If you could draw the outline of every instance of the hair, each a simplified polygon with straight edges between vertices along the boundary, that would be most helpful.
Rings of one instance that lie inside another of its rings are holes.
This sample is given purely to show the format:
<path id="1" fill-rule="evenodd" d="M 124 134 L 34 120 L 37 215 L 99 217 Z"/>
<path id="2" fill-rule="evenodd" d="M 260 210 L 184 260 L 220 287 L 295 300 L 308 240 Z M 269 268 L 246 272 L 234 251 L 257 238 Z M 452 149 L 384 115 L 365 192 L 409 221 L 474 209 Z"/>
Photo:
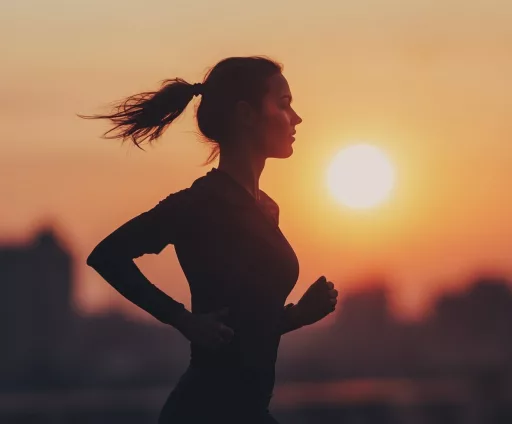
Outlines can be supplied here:
<path id="1" fill-rule="evenodd" d="M 222 60 L 208 70 L 203 79 L 201 90 L 202 98 L 196 110 L 196 116 L 198 127 L 202 136 L 200 141 L 214 145 L 210 154 L 203 166 L 211 163 L 219 156 L 222 146 L 228 142 L 233 123 L 233 113 L 237 102 L 243 100 L 259 110 L 264 96 L 268 92 L 267 82 L 268 78 L 283 71 L 283 65 L 265 56 L 251 56 L 249 57 L 230 57 Z M 149 143 L 159 138 L 166 129 L 183 111 L 194 96 L 196 87 L 181 78 L 163 79 L 161 88 L 157 91 L 144 92 L 129 96 L 114 106 L 117 111 L 106 115 L 78 116 L 85 119 L 109 119 L 116 125 L 101 136 L 106 139 L 120 138 L 124 142 L 129 137 L 138 148 L 147 138 Z M 114 130 L 120 130 L 116 135 L 107 135 Z"/>

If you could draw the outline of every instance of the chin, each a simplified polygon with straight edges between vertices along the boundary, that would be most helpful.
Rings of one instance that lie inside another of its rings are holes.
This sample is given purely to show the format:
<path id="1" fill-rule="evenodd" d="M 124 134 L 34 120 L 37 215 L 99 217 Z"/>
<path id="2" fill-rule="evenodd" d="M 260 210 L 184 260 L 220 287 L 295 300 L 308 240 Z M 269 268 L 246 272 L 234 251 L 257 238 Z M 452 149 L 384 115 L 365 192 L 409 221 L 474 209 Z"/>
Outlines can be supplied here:
<path id="1" fill-rule="evenodd" d="M 276 158 L 285 159 L 293 155 L 293 149 L 291 146 L 286 150 L 284 150 L 278 153 L 276 153 L 269 157 Z"/>
<path id="2" fill-rule="evenodd" d="M 275 158 L 284 159 L 289 157 L 294 153 L 292 142 L 288 139 L 278 144 L 274 144 L 267 149 L 266 158 Z"/>

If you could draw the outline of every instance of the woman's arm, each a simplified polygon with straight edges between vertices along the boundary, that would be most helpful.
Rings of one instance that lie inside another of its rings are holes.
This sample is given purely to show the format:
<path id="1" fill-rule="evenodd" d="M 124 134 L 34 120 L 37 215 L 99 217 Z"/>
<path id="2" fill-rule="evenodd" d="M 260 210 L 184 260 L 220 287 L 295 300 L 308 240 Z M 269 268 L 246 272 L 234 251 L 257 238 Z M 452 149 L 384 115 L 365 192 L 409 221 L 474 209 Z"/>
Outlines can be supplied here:
<path id="1" fill-rule="evenodd" d="M 301 321 L 301 319 L 297 305 L 291 303 L 284 306 L 282 317 L 282 321 L 281 334 L 285 334 L 292 331 L 296 330 L 304 326 Z"/>
<path id="2" fill-rule="evenodd" d="M 132 260 L 147 253 L 159 253 L 169 244 L 173 244 L 178 234 L 178 229 L 183 226 L 183 216 L 182 211 L 189 200 L 189 193 L 187 189 L 172 194 L 160 202 L 154 208 L 135 217 L 118 228 L 98 244 L 87 258 L 87 264 L 97 271 L 108 283 L 122 295 L 160 321 L 180 329 L 190 313 L 182 304 L 176 301 L 155 286 L 146 278 Z"/>
<path id="3" fill-rule="evenodd" d="M 307 290 L 296 305 L 292 303 L 285 306 L 282 316 L 282 334 L 296 329 L 306 325 L 310 325 L 322 319 L 335 310 L 337 302 L 338 291 L 334 288 L 334 284 L 327 280 L 325 276 L 321 276 Z"/>
<path id="4" fill-rule="evenodd" d="M 93 268 L 115 289 L 126 298 L 144 310 L 163 323 L 171 325 L 180 330 L 187 316 L 190 312 L 180 303 L 176 301 L 151 283 L 142 273 L 133 261 L 128 259 L 109 259 L 99 264 L 88 259 L 87 264 Z"/>

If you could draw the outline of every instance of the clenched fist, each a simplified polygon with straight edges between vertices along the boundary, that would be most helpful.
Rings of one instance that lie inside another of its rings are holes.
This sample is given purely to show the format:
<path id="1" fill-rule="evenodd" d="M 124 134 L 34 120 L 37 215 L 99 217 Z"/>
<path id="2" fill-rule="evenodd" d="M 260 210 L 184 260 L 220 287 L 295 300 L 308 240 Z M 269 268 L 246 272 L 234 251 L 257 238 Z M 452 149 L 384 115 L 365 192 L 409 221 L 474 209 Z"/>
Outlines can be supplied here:
<path id="1" fill-rule="evenodd" d="M 327 280 L 325 276 L 322 276 L 310 286 L 298 302 L 296 306 L 298 309 L 302 325 L 308 325 L 317 322 L 335 310 L 335 308 L 337 301 L 338 291 L 334 288 L 334 284 Z"/>

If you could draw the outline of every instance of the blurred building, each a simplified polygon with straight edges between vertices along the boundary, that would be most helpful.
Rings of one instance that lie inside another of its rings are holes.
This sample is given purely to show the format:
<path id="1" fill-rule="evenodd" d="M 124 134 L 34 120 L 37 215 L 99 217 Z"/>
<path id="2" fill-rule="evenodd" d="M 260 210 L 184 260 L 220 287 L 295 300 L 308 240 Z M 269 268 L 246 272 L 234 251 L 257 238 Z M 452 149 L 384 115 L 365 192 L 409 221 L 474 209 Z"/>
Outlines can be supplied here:
<path id="1" fill-rule="evenodd" d="M 66 248 L 62 245 L 51 230 L 46 228 L 41 230 L 31 242 L 22 246 L 0 246 L 0 342 L 2 346 L 0 350 L 0 381 L 7 384 L 22 383 L 27 380 L 41 379 L 47 381 L 58 377 L 54 370 L 59 369 L 60 360 L 66 348 L 65 344 L 69 333 L 72 316 L 71 305 L 72 259 Z"/>

